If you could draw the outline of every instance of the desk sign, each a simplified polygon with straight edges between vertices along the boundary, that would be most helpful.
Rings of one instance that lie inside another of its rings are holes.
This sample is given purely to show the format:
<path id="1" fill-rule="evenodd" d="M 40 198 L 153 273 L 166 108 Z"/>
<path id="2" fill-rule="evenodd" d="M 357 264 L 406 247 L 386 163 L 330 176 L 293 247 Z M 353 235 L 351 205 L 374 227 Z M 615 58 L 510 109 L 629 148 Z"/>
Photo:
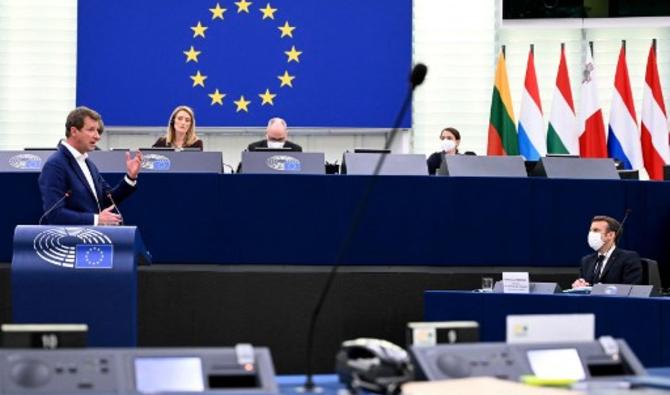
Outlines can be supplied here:
<path id="1" fill-rule="evenodd" d="M 530 291 L 529 275 L 528 272 L 503 272 L 503 293 L 513 293 L 528 294 Z"/>

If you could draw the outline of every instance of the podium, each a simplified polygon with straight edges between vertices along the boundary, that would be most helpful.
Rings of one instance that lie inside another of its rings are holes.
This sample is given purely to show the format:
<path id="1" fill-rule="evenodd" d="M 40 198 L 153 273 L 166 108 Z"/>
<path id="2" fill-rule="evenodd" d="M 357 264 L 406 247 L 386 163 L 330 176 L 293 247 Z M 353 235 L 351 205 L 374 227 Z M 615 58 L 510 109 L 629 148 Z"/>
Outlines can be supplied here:
<path id="1" fill-rule="evenodd" d="M 14 323 L 84 323 L 89 326 L 88 345 L 95 347 L 131 347 L 137 345 L 137 267 L 140 262 L 149 258 L 137 227 L 131 226 L 110 227 L 78 226 L 44 226 L 20 225 L 15 228 L 11 270 L 12 292 L 12 314 Z"/>

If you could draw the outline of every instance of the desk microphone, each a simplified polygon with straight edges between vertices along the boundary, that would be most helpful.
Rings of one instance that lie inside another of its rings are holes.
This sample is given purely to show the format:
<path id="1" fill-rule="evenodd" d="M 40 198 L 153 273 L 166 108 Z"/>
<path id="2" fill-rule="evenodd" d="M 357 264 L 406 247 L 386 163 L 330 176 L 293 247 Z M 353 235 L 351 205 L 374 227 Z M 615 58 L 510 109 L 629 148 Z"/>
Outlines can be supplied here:
<path id="1" fill-rule="evenodd" d="M 622 235 L 624 230 L 624 226 L 629 216 L 633 209 L 627 208 L 625 212 L 624 216 L 620 224 L 619 230 L 616 235 L 616 242 L 617 240 L 618 242 Z"/>
<path id="2" fill-rule="evenodd" d="M 363 194 L 357 205 L 348 230 L 343 241 L 340 245 L 336 258 L 312 313 L 310 317 L 307 341 L 306 356 L 306 381 L 300 389 L 301 391 L 314 393 L 318 391 L 314 383 L 313 378 L 312 356 L 315 333 L 315 326 L 321 311 L 333 282 L 338 269 L 344 257 L 349 250 L 354 237 L 359 227 L 360 223 L 367 208 L 368 200 L 387 155 L 381 154 L 378 160 L 371 178 L 365 187 Z M 389 150 L 396 136 L 403 118 L 406 114 L 410 106 L 414 89 L 423 83 L 427 73 L 427 66 L 420 63 L 415 65 L 411 72 L 409 80 L 410 86 L 402 106 L 395 120 L 393 127 L 386 140 L 384 149 Z"/>
<path id="3" fill-rule="evenodd" d="M 625 212 L 624 216 L 620 224 L 620 229 L 623 229 L 625 223 L 633 209 L 627 208 Z"/>
<path id="4" fill-rule="evenodd" d="M 121 213 L 118 205 L 117 205 L 112 197 L 112 194 L 109 192 L 108 191 L 107 196 L 115 208 L 117 212 L 121 219 L 121 221 L 119 225 L 124 225 L 124 221 L 122 213 Z"/>
<path id="5" fill-rule="evenodd" d="M 64 193 L 62 197 L 55 202 L 48 210 L 43 213 L 38 222 L 38 225 L 42 225 L 43 220 L 45 219 L 47 215 L 51 213 L 55 208 L 67 198 L 71 196 L 71 191 L 69 190 Z"/>

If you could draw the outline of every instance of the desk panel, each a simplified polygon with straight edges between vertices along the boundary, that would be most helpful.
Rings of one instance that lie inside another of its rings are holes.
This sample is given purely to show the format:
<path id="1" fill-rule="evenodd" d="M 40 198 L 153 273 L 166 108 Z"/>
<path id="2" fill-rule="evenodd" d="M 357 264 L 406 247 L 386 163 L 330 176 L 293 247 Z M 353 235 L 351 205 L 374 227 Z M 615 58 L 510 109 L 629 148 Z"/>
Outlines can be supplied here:
<path id="1" fill-rule="evenodd" d="M 627 207 L 632 211 L 621 245 L 659 261 L 663 270 L 670 256 L 666 241 L 670 238 L 670 183 L 633 181 L 464 178 L 417 176 L 378 176 L 351 247 L 341 263 L 356 265 L 502 266 L 577 267 L 581 256 L 589 253 L 586 239 L 590 218 L 597 213 L 621 217 Z M 215 174 L 190 173 L 176 174 L 141 173 L 137 192 L 120 206 L 126 222 L 139 227 L 156 263 L 267 264 L 333 264 L 358 204 L 371 180 L 371 176 Z M 8 187 L 0 199 L 0 262 L 10 262 L 12 230 L 18 224 L 35 224 L 42 213 L 36 173 L 0 173 L 0 182 Z M 112 185 L 122 178 L 122 173 L 104 175 Z"/>
<path id="2" fill-rule="evenodd" d="M 670 318 L 670 300 L 663 298 L 633 298 L 605 297 L 585 295 L 539 295 L 489 294 L 466 292 L 436 291 L 427 291 L 424 295 L 424 316 L 426 321 L 472 320 L 480 323 L 481 341 L 505 341 L 507 314 L 556 314 L 593 313 L 596 317 L 596 336 L 608 335 L 624 338 L 632 348 L 645 366 L 666 366 L 670 364 L 670 350 L 664 325 Z"/>

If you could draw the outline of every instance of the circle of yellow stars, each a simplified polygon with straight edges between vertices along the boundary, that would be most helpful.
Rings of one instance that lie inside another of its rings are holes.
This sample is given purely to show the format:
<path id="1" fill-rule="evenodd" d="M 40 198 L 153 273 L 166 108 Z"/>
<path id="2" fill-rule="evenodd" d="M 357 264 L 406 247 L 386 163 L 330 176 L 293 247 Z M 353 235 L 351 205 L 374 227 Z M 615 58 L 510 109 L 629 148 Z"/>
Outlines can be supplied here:
<path id="1" fill-rule="evenodd" d="M 206 86 L 207 75 L 202 74 L 201 70 L 197 69 L 195 74 L 189 76 L 192 81 L 192 88 L 202 88 L 208 91 L 207 96 L 211 99 L 210 106 L 223 106 L 227 93 L 221 92 L 218 87 L 214 87 L 213 91 Z M 212 8 L 208 8 L 212 19 L 207 23 L 214 24 L 225 20 L 225 13 L 229 10 L 221 6 L 220 1 Z M 270 88 L 266 88 L 265 92 L 257 93 L 261 106 L 273 106 L 278 93 L 274 93 Z M 193 39 L 197 43 L 199 39 L 206 39 L 206 33 L 209 28 L 199 20 L 195 25 L 190 27 Z M 293 88 L 293 81 L 297 76 L 289 74 L 288 65 L 283 74 L 277 76 L 279 83 L 279 91 L 283 88 Z M 276 21 L 275 14 L 279 11 L 267 2 L 265 7 L 258 9 L 262 20 Z M 197 50 L 197 44 L 182 52 L 185 56 L 185 62 L 197 64 L 202 51 Z M 240 95 L 238 100 L 233 100 L 237 112 L 249 112 L 249 107 L 255 98 L 246 99 L 244 95 Z M 284 52 L 287 58 L 287 64 L 294 62 L 299 63 L 302 52 L 294 44 Z M 292 38 L 296 27 L 291 25 L 287 19 L 283 24 L 278 26 L 280 38 Z M 251 15 L 254 10 L 250 8 L 254 2 L 244 0 L 234 2 L 237 8 L 236 14 L 246 14 Z"/>

